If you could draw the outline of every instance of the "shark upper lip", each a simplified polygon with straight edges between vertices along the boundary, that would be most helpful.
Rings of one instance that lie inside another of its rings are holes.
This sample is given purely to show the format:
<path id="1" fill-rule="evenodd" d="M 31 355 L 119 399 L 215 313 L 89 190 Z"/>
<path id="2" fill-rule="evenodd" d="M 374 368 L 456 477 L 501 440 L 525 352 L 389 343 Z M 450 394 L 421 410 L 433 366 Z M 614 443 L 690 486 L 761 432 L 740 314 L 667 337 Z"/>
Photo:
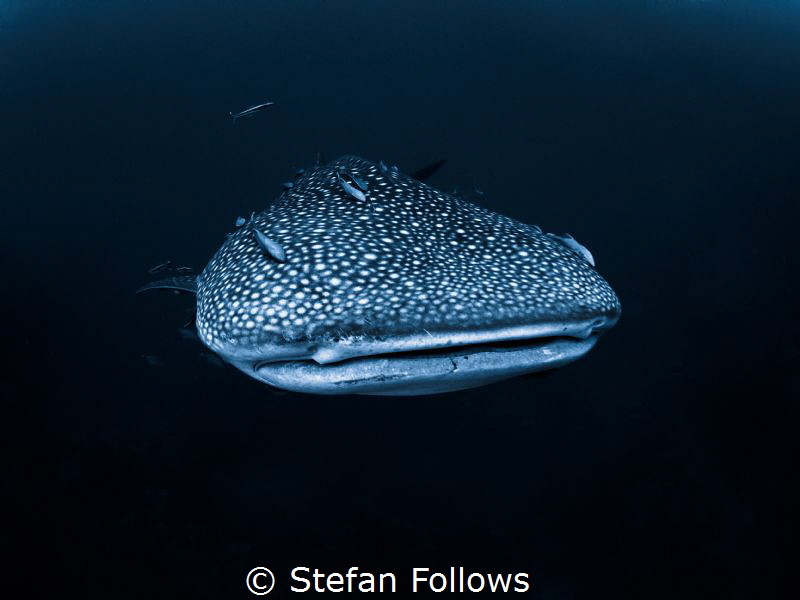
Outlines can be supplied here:
<path id="1" fill-rule="evenodd" d="M 568 337 L 584 339 L 596 331 L 609 327 L 608 318 L 599 317 L 588 321 L 576 322 L 556 322 L 481 330 L 454 332 L 430 332 L 426 330 L 418 334 L 394 337 L 384 340 L 359 340 L 318 345 L 311 358 L 319 364 L 329 364 L 356 357 L 417 351 L 525 340 L 535 340 L 548 337 Z"/>

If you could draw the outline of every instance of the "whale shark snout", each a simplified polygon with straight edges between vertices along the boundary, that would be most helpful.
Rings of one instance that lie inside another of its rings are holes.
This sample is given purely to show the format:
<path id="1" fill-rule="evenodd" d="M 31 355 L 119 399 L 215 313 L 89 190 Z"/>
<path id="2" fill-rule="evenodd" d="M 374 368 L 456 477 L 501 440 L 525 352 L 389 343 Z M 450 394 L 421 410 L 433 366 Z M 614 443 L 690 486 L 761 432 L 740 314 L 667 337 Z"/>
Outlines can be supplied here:
<path id="1" fill-rule="evenodd" d="M 385 166 L 354 157 L 344 157 L 328 165 L 308 171 L 274 203 L 228 237 L 197 280 L 197 330 L 203 343 L 247 374 L 276 387 L 309 393 L 415 395 L 464 389 L 526 373 L 556 368 L 579 358 L 594 345 L 600 333 L 615 325 L 621 309 L 616 294 L 592 266 L 592 255 L 571 238 L 558 237 L 441 192 Z"/>

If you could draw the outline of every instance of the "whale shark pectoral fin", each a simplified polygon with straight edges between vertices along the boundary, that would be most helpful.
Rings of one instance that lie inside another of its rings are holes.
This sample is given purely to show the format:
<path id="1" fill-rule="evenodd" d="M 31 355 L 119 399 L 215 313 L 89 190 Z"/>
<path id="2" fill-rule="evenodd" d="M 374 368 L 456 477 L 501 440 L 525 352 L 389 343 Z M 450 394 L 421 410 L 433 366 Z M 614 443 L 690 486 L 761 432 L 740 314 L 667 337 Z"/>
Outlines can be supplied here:
<path id="1" fill-rule="evenodd" d="M 434 174 L 447 162 L 446 159 L 442 159 L 435 162 L 411 173 L 410 176 L 415 179 L 422 182 L 427 180 Z"/>
<path id="2" fill-rule="evenodd" d="M 137 294 L 148 290 L 158 289 L 171 290 L 181 292 L 197 293 L 197 280 L 196 276 L 176 276 L 151 282 L 143 286 L 136 291 Z"/>

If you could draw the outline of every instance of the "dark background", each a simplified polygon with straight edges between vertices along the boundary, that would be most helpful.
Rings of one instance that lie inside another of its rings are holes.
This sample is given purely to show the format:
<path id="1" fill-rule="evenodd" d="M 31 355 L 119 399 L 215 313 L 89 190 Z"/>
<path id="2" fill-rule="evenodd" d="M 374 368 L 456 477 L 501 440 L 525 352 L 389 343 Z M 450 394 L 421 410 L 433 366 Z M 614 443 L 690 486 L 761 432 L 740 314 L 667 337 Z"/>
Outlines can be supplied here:
<path id="1" fill-rule="evenodd" d="M 787 541 L 798 358 L 798 194 L 800 179 L 800 7 L 794 2 L 531 2 L 515 1 L 23 2 L 0 2 L 0 262 L 2 266 L 4 495 L 15 569 L 36 592 L 101 597 L 248 598 L 243 576 L 254 566 L 268 566 L 278 575 L 277 595 L 287 595 L 291 566 L 394 571 L 408 591 L 411 567 L 530 573 L 532 598 L 777 597 Z M 296 168 L 313 164 L 320 150 L 330 159 L 349 152 L 412 170 L 441 157 L 450 161 L 431 183 L 445 190 L 482 188 L 484 206 L 553 231 L 568 231 L 589 248 L 623 303 L 622 320 L 587 357 L 544 380 L 519 379 L 465 392 L 414 398 L 279 396 L 231 368 L 217 368 L 177 331 L 188 315 L 191 298 L 132 293 L 148 279 L 147 268 L 168 258 L 201 269 L 240 215 L 265 206 Z M 268 99 L 277 106 L 233 127 L 226 113 Z M 156 356 L 163 366 L 149 366 L 143 355 Z"/>

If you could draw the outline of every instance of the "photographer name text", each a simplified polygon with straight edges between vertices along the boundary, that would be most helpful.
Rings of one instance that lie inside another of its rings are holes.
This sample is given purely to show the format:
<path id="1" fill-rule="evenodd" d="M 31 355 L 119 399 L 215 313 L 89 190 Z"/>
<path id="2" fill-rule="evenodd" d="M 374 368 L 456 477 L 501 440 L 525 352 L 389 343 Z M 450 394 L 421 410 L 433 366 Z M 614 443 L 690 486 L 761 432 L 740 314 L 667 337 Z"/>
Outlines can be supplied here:
<path id="1" fill-rule="evenodd" d="M 475 592 L 512 592 L 523 593 L 529 591 L 528 573 L 485 573 L 466 570 L 462 567 L 453 567 L 443 570 L 435 570 L 424 567 L 413 568 L 406 576 L 399 576 L 392 572 L 374 573 L 362 571 L 357 567 L 351 567 L 345 572 L 326 572 L 316 568 L 296 567 L 291 570 L 289 588 L 291 592 L 338 592 L 393 593 L 398 591 L 425 592 L 452 592 L 456 593 Z M 265 568 L 255 568 L 248 573 L 247 584 L 249 591 L 257 595 L 264 595 L 272 591 L 276 582 L 273 573 Z"/>

